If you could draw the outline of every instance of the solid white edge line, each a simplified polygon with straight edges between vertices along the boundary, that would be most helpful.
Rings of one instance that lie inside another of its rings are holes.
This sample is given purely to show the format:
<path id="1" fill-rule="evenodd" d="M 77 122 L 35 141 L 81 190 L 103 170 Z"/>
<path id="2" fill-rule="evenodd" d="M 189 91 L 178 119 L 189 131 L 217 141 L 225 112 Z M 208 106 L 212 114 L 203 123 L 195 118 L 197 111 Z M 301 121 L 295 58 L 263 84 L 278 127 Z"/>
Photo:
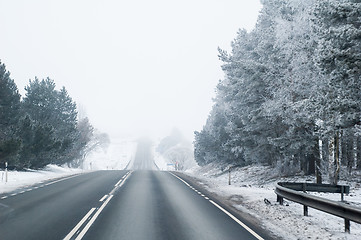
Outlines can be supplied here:
<path id="1" fill-rule="evenodd" d="M 88 218 L 94 211 L 97 208 L 93 208 L 89 210 L 89 211 L 82 219 L 71 231 L 63 240 L 70 240 L 73 236 L 84 223 Z"/>
<path id="2" fill-rule="evenodd" d="M 103 196 L 99 201 L 99 202 L 103 202 L 108 196 L 107 194 Z"/>
<path id="3" fill-rule="evenodd" d="M 185 181 L 176 175 L 170 172 L 169 171 L 170 174 L 177 178 L 189 187 L 190 187 L 192 186 Z"/>
<path id="4" fill-rule="evenodd" d="M 250 233 L 256 238 L 259 240 L 265 240 L 261 237 L 255 232 L 251 229 L 245 224 L 238 219 L 226 210 L 213 201 L 211 200 L 208 201 L 213 204 L 215 206 L 221 210 L 230 217 L 236 222 Z"/>
<path id="5" fill-rule="evenodd" d="M 111 199 L 113 196 L 114 195 L 110 195 L 109 197 L 102 205 L 98 210 L 87 224 L 76 238 L 75 240 L 79 240 L 83 238 L 83 237 L 89 229 L 99 215 Z"/>

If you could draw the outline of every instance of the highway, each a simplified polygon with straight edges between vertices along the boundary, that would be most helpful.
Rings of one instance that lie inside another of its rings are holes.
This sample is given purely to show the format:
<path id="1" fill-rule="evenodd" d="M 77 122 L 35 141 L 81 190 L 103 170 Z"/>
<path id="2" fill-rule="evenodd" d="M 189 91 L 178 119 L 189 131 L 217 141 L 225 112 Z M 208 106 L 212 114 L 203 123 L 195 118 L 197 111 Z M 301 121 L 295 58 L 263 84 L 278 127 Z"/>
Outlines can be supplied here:
<path id="1" fill-rule="evenodd" d="M 170 239 L 198 240 L 205 239 L 209 240 L 216 239 L 271 239 L 253 231 L 259 227 L 247 226 L 210 197 L 203 194 L 202 189 L 196 189 L 190 184 L 173 173 L 160 171 L 139 169 L 141 165 L 148 168 L 152 165 L 148 163 L 141 164 L 136 161 L 142 161 L 139 154 L 134 163 L 137 170 L 99 171 L 59 179 L 22 189 L 12 193 L 0 195 L 0 240 L 23 240 L 86 239 L 90 240 L 131 239 L 163 240 Z M 148 156 L 146 161 L 153 161 Z"/>

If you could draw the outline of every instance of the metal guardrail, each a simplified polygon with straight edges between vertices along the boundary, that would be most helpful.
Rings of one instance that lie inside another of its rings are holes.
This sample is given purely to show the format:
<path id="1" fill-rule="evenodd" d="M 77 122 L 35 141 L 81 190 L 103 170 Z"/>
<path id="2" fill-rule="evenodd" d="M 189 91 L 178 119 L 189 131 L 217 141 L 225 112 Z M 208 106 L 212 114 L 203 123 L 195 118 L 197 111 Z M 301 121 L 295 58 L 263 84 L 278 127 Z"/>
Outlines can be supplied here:
<path id="1" fill-rule="evenodd" d="M 277 195 L 277 201 L 283 204 L 283 198 L 302 204 L 304 207 L 304 215 L 308 217 L 308 207 L 310 207 L 345 219 L 345 231 L 350 233 L 350 221 L 352 221 L 361 224 L 361 208 L 354 207 L 342 202 L 338 202 L 310 195 L 304 192 L 300 192 L 293 189 L 288 188 L 286 183 L 278 183 L 276 187 L 275 192 Z M 304 191 L 303 189 L 299 191 Z"/>
<path id="2" fill-rule="evenodd" d="M 341 193 L 341 201 L 344 201 L 344 194 L 349 194 L 350 188 L 349 186 L 343 185 L 322 184 L 311 183 L 303 182 L 305 183 L 289 182 L 279 182 L 278 185 L 294 190 L 298 191 L 309 192 L 315 192 L 336 193 Z"/>

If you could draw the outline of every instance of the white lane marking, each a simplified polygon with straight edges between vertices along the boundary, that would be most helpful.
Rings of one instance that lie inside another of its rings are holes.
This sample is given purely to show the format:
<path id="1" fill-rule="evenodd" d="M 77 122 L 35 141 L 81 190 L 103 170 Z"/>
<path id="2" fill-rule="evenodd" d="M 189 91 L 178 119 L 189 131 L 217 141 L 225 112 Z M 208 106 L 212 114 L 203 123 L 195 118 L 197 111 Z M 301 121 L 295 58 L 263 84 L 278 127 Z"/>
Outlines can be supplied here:
<path id="1" fill-rule="evenodd" d="M 250 233 L 256 238 L 259 240 L 265 240 L 261 237 L 255 232 L 251 229 L 245 224 L 238 219 L 226 210 L 213 201 L 211 200 L 208 201 L 213 204 L 215 206 L 221 210 L 230 217 L 236 222 Z"/>
<path id="2" fill-rule="evenodd" d="M 9 196 L 16 196 L 17 194 L 18 193 L 14 193 Z"/>
<path id="3" fill-rule="evenodd" d="M 100 208 L 93 208 L 92 212 L 95 211 L 95 213 L 88 222 L 85 226 L 81 231 L 79 229 L 84 223 L 85 220 L 86 222 L 91 214 L 88 214 L 90 215 L 83 217 L 84 221 L 79 222 L 75 228 L 66 236 L 70 238 L 64 238 L 64 240 L 66 239 L 66 240 L 70 239 L 74 237 L 74 234 L 78 234 L 75 240 L 79 240 L 83 238 L 83 237 L 89 229 L 101 212 L 111 199 L 113 197 L 113 193 L 124 184 L 125 180 L 130 176 L 132 172 L 130 171 L 124 176 L 123 177 L 124 179 L 119 186 L 115 186 L 110 193 L 106 195 L 101 199 L 100 198 L 100 202 L 104 202 L 103 203 Z M 105 202 L 102 201 L 106 200 L 105 201 Z"/>
<path id="4" fill-rule="evenodd" d="M 21 194 L 25 193 L 25 191 L 21 191 L 21 192 L 18 193 Z"/>
<path id="5" fill-rule="evenodd" d="M 124 178 L 122 178 L 113 186 L 117 187 L 121 182 Z"/>
<path id="6" fill-rule="evenodd" d="M 125 180 L 129 177 L 132 172 L 130 172 L 132 171 L 128 172 L 113 186 L 117 187 L 120 186 L 118 187 L 122 186 L 123 182 L 125 182 Z"/>
<path id="7" fill-rule="evenodd" d="M 249 232 L 256 238 L 259 240 L 265 240 L 261 237 L 255 232 L 242 222 L 226 210 L 213 201 L 208 198 L 209 197 L 203 197 L 215 206 L 221 210 L 230 217 L 241 226 Z M 198 190 L 197 190 L 190 185 L 182 179 L 176 175 L 172 173 L 169 172 L 170 174 L 174 176 L 180 180 L 188 186 L 198 193 Z"/>
<path id="8" fill-rule="evenodd" d="M 7 196 L 5 196 L 0 199 L 5 199 L 9 197 Z"/>
<path id="9" fill-rule="evenodd" d="M 69 179 L 73 178 L 79 175 L 80 174 L 76 174 L 74 175 L 60 179 L 52 182 L 50 182 L 44 185 L 47 186 L 48 186 L 55 183 L 63 181 Z"/>
<path id="10" fill-rule="evenodd" d="M 102 202 L 109 196 L 107 195 L 105 195 L 98 201 Z"/>
<path id="11" fill-rule="evenodd" d="M 185 181 L 176 175 L 170 172 L 169 171 L 170 174 L 177 178 L 189 187 L 190 187 L 192 186 Z"/>
<path id="12" fill-rule="evenodd" d="M 83 237 L 89 229 L 99 215 L 111 199 L 113 196 L 114 195 L 110 195 L 109 197 L 102 205 L 99 209 L 94 215 L 91 219 L 87 224 L 76 238 L 75 240 L 79 240 L 83 238 Z"/>
<path id="13" fill-rule="evenodd" d="M 93 212 L 94 212 L 95 208 L 90 209 L 89 211 L 82 219 L 72 230 L 64 239 L 65 240 L 70 240 L 73 236 L 79 229 L 84 223 Z"/>

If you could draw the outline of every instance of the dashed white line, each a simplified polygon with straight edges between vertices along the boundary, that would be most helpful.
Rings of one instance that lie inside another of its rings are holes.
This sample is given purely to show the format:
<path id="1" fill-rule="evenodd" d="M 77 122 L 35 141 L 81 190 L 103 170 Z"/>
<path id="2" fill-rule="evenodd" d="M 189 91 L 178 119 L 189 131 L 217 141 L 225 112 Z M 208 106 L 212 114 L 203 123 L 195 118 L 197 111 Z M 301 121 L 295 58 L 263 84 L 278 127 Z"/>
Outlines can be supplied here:
<path id="1" fill-rule="evenodd" d="M 120 184 L 123 179 L 122 177 L 114 186 L 116 187 Z"/>
<path id="2" fill-rule="evenodd" d="M 9 196 L 16 196 L 17 194 L 18 193 L 14 193 Z"/>
<path id="3" fill-rule="evenodd" d="M 75 234 L 88 218 L 94 211 L 96 209 L 94 208 L 90 209 L 89 211 L 82 219 L 72 230 L 64 239 L 65 240 L 70 240 L 74 234 Z"/>
<path id="4" fill-rule="evenodd" d="M 107 195 L 105 195 L 98 201 L 102 202 L 109 196 Z"/>
<path id="5" fill-rule="evenodd" d="M 0 199 L 5 199 L 9 197 L 7 196 L 5 196 Z"/>
<path id="6" fill-rule="evenodd" d="M 114 195 L 110 195 L 109 197 L 102 205 L 99 209 L 94 215 L 84 228 L 76 238 L 75 240 L 79 240 L 83 238 L 83 237 L 89 229 L 99 215 L 101 213 L 105 206 L 106 206 L 113 196 Z"/>
<path id="7" fill-rule="evenodd" d="M 103 202 L 103 203 L 100 208 L 92 208 L 90 212 L 85 216 L 83 218 L 66 237 L 64 240 L 68 240 L 73 238 L 76 234 L 78 234 L 75 240 L 81 240 L 95 221 L 99 215 L 112 198 L 115 191 L 123 185 L 132 172 L 131 171 L 124 175 L 118 182 L 109 194 L 107 194 L 98 201 Z M 88 220 L 89 220 L 83 229 L 80 231 L 81 226 L 87 221 Z M 90 217 L 94 211 L 94 215 L 90 218 Z"/>

